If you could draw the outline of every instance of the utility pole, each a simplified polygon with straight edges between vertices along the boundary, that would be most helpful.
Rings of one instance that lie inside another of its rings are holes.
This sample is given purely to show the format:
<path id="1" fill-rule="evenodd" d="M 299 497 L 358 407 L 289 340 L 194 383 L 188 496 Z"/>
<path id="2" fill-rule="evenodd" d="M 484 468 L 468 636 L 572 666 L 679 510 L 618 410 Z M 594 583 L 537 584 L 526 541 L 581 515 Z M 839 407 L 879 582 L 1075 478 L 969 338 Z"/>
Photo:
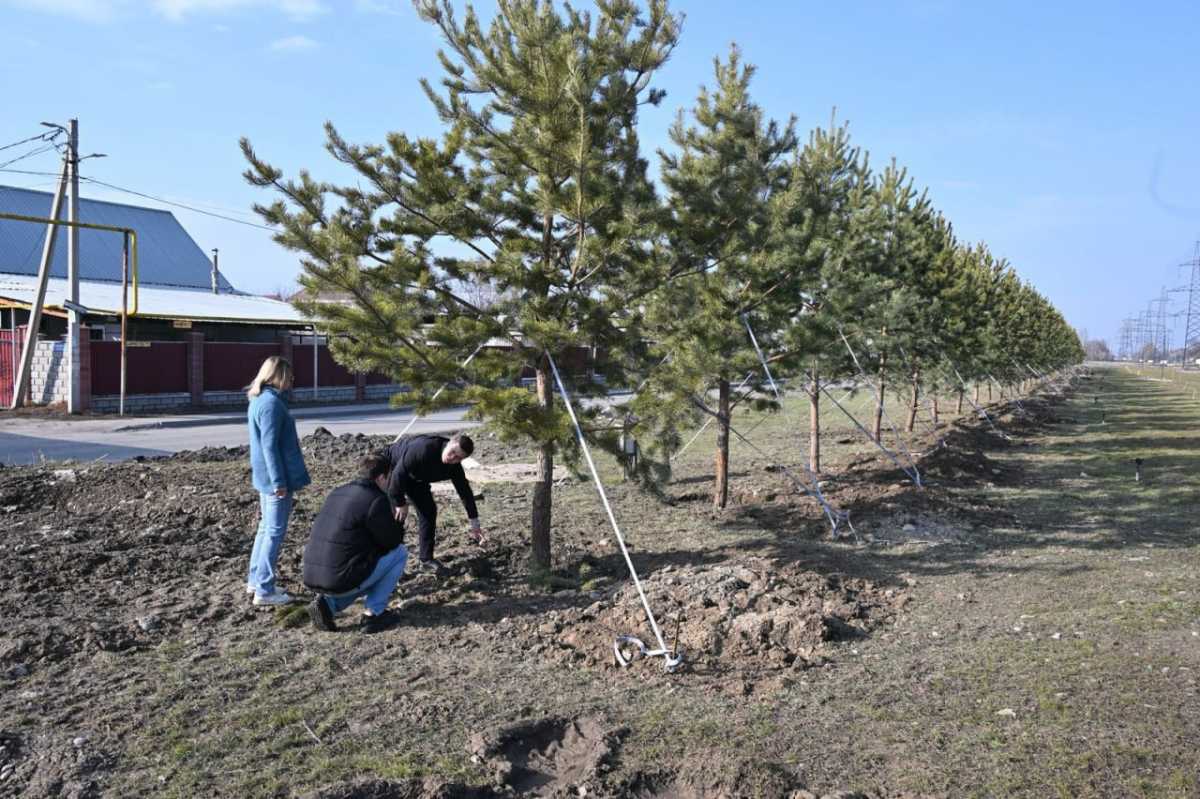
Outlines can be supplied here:
<path id="1" fill-rule="evenodd" d="M 30 386 L 30 380 L 33 355 L 36 348 L 45 298 L 55 246 L 58 224 L 49 223 L 47 227 L 39 269 L 37 287 L 32 304 L 16 383 L 14 389 L 11 408 L 16 409 L 23 405 Z M 54 221 L 59 219 L 69 176 L 69 166 L 65 157 L 58 186 L 53 200 L 49 218 Z"/>
<path id="2" fill-rule="evenodd" d="M 68 296 L 75 308 L 68 308 L 68 329 L 66 346 L 69 380 L 67 403 L 68 413 L 75 414 L 81 411 L 80 314 L 76 309 L 80 302 L 79 285 L 79 228 L 73 224 L 68 227 Z M 67 160 L 69 169 L 69 182 L 68 221 L 72 223 L 79 222 L 79 139 L 77 119 L 69 119 L 68 126 Z"/>

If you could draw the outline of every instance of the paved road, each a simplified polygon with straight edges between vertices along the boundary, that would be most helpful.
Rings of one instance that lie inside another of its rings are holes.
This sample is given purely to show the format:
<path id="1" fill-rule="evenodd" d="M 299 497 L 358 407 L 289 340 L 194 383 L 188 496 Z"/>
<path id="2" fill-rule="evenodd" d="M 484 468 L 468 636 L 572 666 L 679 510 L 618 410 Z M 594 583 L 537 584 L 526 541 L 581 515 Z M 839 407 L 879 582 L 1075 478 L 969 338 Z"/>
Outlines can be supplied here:
<path id="1" fill-rule="evenodd" d="M 0 464 L 28 464 L 44 460 L 125 460 L 139 455 L 157 456 L 209 446 L 237 446 L 245 444 L 247 435 L 244 411 L 228 413 L 147 418 L 115 418 L 65 420 L 43 419 L 0 419 Z M 412 416 L 411 412 L 391 410 L 387 404 L 294 409 L 299 434 L 303 437 L 321 425 L 336 435 L 348 433 L 395 434 L 405 427 Z M 463 421 L 464 409 L 458 408 L 439 412 L 417 422 L 409 432 L 441 432 L 475 427 L 476 423 Z"/>

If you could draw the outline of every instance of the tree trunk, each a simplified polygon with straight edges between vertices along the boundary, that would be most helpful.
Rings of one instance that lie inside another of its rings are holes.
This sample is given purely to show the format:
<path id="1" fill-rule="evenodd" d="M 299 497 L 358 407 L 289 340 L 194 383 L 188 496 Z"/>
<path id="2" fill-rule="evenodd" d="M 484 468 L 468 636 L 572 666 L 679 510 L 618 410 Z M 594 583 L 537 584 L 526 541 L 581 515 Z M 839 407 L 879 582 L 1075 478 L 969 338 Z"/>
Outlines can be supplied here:
<path id="1" fill-rule="evenodd" d="M 940 409 L 938 396 L 935 394 L 932 400 L 933 424 L 936 432 L 939 421 L 939 411 Z M 960 398 L 960 410 L 961 408 L 961 396 Z"/>
<path id="2" fill-rule="evenodd" d="M 728 500 L 729 431 L 730 425 L 730 385 L 727 380 L 721 379 L 718 384 L 718 393 L 717 447 L 715 457 L 715 482 L 713 500 L 715 508 L 722 509 L 726 507 Z"/>
<path id="3" fill-rule="evenodd" d="M 886 354 L 881 354 L 880 358 L 878 392 L 877 403 L 874 417 L 873 436 L 876 443 L 881 443 L 882 437 L 883 404 L 886 396 L 886 381 L 884 373 L 886 362 Z"/>
<path id="4" fill-rule="evenodd" d="M 963 404 L 964 400 L 965 388 L 960 387 L 958 390 L 957 399 L 956 414 L 962 415 L 963 411 Z"/>
<path id="5" fill-rule="evenodd" d="M 974 400 L 977 406 L 980 402 L 981 397 L 980 392 L 981 390 L 978 382 L 976 382 L 974 388 Z"/>
<path id="6" fill-rule="evenodd" d="M 815 474 L 819 474 L 821 470 L 820 453 L 820 426 L 819 411 L 820 389 L 818 364 L 815 360 L 811 371 L 810 407 L 810 470 Z"/>
<path id="7" fill-rule="evenodd" d="M 988 401 L 990 404 L 993 400 L 992 383 L 989 379 L 988 384 Z"/>
<path id="8" fill-rule="evenodd" d="M 914 432 L 919 405 L 919 379 L 918 374 L 914 372 L 912 379 L 912 385 L 911 400 L 905 430 L 910 433 Z"/>
<path id="9" fill-rule="evenodd" d="M 543 443 L 538 452 L 537 463 L 538 471 L 533 493 L 531 531 L 531 565 L 533 571 L 548 571 L 551 567 L 551 538 L 553 461 L 554 447 L 553 443 Z M 549 409 L 553 401 L 550 384 L 551 376 L 548 372 L 548 361 L 544 355 L 536 371 L 536 381 L 538 404 L 542 409 Z"/>

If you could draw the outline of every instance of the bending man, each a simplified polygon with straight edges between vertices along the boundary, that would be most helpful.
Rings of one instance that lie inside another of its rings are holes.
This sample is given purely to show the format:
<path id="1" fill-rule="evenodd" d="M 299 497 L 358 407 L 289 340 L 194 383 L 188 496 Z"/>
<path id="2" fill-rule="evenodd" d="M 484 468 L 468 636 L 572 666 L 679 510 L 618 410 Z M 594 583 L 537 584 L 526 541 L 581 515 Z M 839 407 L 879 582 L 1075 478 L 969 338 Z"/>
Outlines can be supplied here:
<path id="1" fill-rule="evenodd" d="M 385 492 L 390 463 L 378 456 L 367 456 L 358 463 L 359 479 L 335 489 L 327 498 L 314 523 L 311 535 L 303 553 L 303 578 L 306 585 L 319 593 L 308 608 L 313 625 L 324 631 L 335 631 L 334 616 L 362 596 L 365 609 L 361 630 L 368 633 L 384 629 L 394 620 L 394 614 L 387 609 L 390 598 L 404 570 L 408 554 L 403 542 L 403 526 L 396 521 Z"/>
<path id="2" fill-rule="evenodd" d="M 483 540 L 475 499 L 461 463 L 474 451 L 473 441 L 466 434 L 457 434 L 450 438 L 432 435 L 419 435 L 403 439 L 391 445 L 385 453 L 391 464 L 391 471 L 386 490 L 395 507 L 395 519 L 403 524 L 409 510 L 409 500 L 418 513 L 419 561 L 413 570 L 438 575 L 444 573 L 444 567 L 434 557 L 437 508 L 431 493 L 430 483 L 451 480 L 468 516 L 471 534 L 478 543 Z"/>

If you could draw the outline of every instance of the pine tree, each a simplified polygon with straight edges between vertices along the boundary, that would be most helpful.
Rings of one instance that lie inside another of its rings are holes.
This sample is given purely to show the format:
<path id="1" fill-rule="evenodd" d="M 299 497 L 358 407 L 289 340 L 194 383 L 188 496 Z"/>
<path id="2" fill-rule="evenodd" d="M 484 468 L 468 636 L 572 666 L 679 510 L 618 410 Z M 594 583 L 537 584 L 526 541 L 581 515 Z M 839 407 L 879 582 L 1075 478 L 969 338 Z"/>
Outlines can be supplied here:
<path id="1" fill-rule="evenodd" d="M 250 182 L 277 190 L 280 199 L 258 210 L 278 230 L 277 241 L 301 253 L 307 299 L 300 306 L 332 334 L 335 357 L 355 369 L 380 371 L 413 388 L 407 399 L 426 412 L 439 385 L 453 383 L 436 406 L 465 402 L 504 439 L 530 441 L 537 447 L 538 473 L 532 504 L 532 566 L 538 571 L 551 567 L 551 488 L 555 454 L 577 455 L 569 419 L 554 398 L 550 358 L 561 366 L 572 348 L 596 346 L 607 355 L 596 367 L 615 384 L 627 384 L 641 334 L 636 305 L 628 298 L 651 291 L 657 278 L 648 235 L 659 209 L 635 132 L 639 105 L 662 100 L 650 82 L 676 45 L 679 23 L 662 0 L 650 0 L 644 11 L 631 0 L 597 0 L 594 15 L 542 0 L 504 0 L 487 28 L 469 5 L 460 22 L 448 0 L 416 0 L 419 17 L 437 28 L 444 41 L 440 87 L 421 81 L 446 130 L 439 140 L 390 133 L 385 144 L 352 145 L 327 123 L 327 151 L 355 171 L 357 180 L 343 187 L 320 183 L 305 172 L 288 180 L 243 142 Z M 497 299 L 488 309 L 472 303 L 466 286 L 494 286 Z M 536 394 L 512 385 L 524 368 L 535 374 Z M 482 349 L 466 370 L 459 364 L 483 343 L 499 339 L 506 344 Z M 594 394 L 597 384 L 577 379 L 574 391 Z M 345 305 L 321 301 L 333 294 L 350 299 Z"/>
<path id="2" fill-rule="evenodd" d="M 858 220 L 865 206 L 871 183 L 867 157 L 851 143 L 847 124 L 833 121 L 827 129 L 816 128 L 794 162 L 788 190 L 779 203 L 781 231 L 774 251 L 787 262 L 794 279 L 794 312 L 782 334 L 782 350 L 789 358 L 780 365 L 801 373 L 803 389 L 809 400 L 809 468 L 815 475 L 821 471 L 820 406 L 822 384 L 854 374 L 856 370 L 838 335 L 844 321 L 857 319 L 856 303 L 862 288 L 858 270 L 865 261 L 863 229 Z"/>
<path id="3" fill-rule="evenodd" d="M 857 310 L 858 340 L 868 346 L 876 364 L 878 398 L 874 414 L 873 437 L 881 442 L 885 395 L 892 382 L 910 382 L 916 378 L 905 353 L 922 334 L 912 310 L 920 300 L 918 275 L 926 261 L 928 240 L 924 228 L 932 212 L 927 196 L 917 193 L 906 171 L 893 160 L 883 171 L 875 176 L 862 218 L 863 238 L 868 242 L 854 275 L 858 285 L 849 293 Z"/>
<path id="4" fill-rule="evenodd" d="M 713 505 L 722 509 L 728 501 L 729 442 L 731 414 L 740 403 L 753 399 L 764 373 L 745 325 L 749 324 L 765 349 L 773 348 L 781 314 L 793 305 L 786 265 L 772 257 L 772 199 L 787 187 L 787 157 L 796 146 L 792 121 L 783 126 L 768 120 L 748 95 L 754 67 L 743 63 L 735 46 L 725 62 L 714 60 L 715 88 L 700 90 L 689 126 L 682 110 L 669 134 L 677 152 L 662 153 L 662 181 L 667 191 L 666 250 L 668 254 L 666 283 L 649 304 L 649 335 L 655 342 L 656 361 L 661 361 L 636 404 L 638 416 L 661 431 L 688 406 L 715 417 L 717 429 Z M 716 407 L 711 407 L 709 392 L 715 385 Z M 655 439 L 672 444 L 670 436 L 658 435 Z"/>

